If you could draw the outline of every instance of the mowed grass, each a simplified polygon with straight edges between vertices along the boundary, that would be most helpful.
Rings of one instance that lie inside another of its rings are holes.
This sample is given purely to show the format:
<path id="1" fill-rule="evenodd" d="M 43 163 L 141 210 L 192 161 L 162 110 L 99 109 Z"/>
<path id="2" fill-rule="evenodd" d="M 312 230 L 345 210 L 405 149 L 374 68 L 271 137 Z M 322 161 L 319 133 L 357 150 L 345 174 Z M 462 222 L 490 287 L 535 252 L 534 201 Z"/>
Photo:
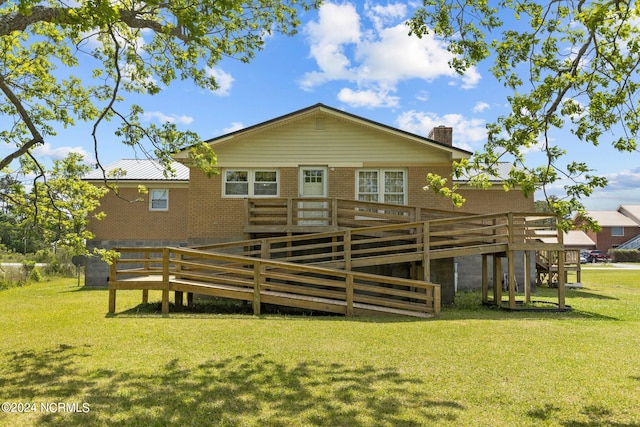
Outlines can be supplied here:
<path id="1" fill-rule="evenodd" d="M 583 273 L 583 289 L 567 290 L 567 303 L 575 309 L 570 313 L 507 312 L 480 306 L 478 293 L 460 293 L 457 308 L 445 308 L 439 320 L 416 320 L 400 318 L 359 318 L 191 313 L 173 313 L 168 317 L 139 310 L 140 291 L 118 292 L 117 316 L 107 317 L 107 291 L 77 288 L 74 278 L 0 291 L 0 401 L 34 405 L 29 413 L 0 412 L 0 425 L 193 426 L 539 426 L 640 426 L 640 271 L 612 271 L 588 270 Z M 556 290 L 539 289 L 535 297 L 552 300 Z"/>

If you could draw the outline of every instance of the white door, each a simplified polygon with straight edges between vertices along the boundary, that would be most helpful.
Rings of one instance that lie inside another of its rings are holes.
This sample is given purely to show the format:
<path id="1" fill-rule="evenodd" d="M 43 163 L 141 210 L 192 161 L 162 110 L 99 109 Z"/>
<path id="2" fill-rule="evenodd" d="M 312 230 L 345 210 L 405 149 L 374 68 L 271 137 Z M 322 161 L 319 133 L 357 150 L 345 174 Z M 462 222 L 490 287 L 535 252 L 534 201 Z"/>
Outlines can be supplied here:
<path id="1" fill-rule="evenodd" d="M 299 187 L 300 197 L 321 198 L 327 196 L 327 168 L 320 166 L 304 166 L 299 168 L 300 178 Z M 328 202 L 312 201 L 314 202 L 298 202 L 299 214 L 299 218 L 306 218 L 298 223 L 300 225 L 329 225 L 326 219 L 314 219 L 316 218 L 328 218 Z M 307 220 L 307 218 L 315 218 L 312 220 Z"/>

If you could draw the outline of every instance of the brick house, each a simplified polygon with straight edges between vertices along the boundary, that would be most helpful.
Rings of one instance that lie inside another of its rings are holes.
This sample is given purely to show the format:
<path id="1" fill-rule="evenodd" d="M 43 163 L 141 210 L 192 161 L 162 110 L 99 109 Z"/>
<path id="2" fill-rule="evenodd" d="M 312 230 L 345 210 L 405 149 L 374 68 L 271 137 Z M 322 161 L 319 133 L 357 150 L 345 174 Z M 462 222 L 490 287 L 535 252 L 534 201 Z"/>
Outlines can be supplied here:
<path id="1" fill-rule="evenodd" d="M 252 238 L 245 226 L 243 213 L 246 198 L 295 198 L 308 196 L 373 201 L 452 211 L 479 213 L 518 212 L 533 212 L 533 196 L 526 197 L 518 190 L 504 192 L 500 186 L 490 190 L 463 189 L 462 193 L 467 201 L 462 208 L 454 208 L 450 201 L 423 189 L 427 173 L 431 172 L 446 176 L 450 174 L 453 160 L 468 159 L 472 153 L 453 146 L 453 129 L 446 127 L 436 127 L 427 138 L 407 132 L 320 104 L 317 104 L 207 141 L 217 154 L 219 174 L 208 178 L 200 169 L 190 168 L 187 179 L 171 180 L 166 178 L 150 180 L 139 174 L 126 177 L 127 191 L 134 191 L 139 180 L 151 189 L 168 190 L 167 210 L 159 212 L 152 209 L 153 201 L 132 205 L 111 195 L 101 204 L 109 219 L 90 224 L 95 237 L 90 246 L 171 244 L 194 245 Z M 470 277 L 470 283 L 460 283 L 460 287 L 471 286 L 476 277 L 462 274 L 462 266 L 477 276 L 480 262 L 466 258 L 458 269 L 459 277 Z M 92 285 L 106 282 L 105 269 L 92 278 Z M 187 152 L 180 152 L 174 156 L 176 160 L 188 166 Z M 118 186 L 125 191 L 125 180 L 120 180 Z M 453 261 L 450 270 L 453 278 Z"/>
<path id="2" fill-rule="evenodd" d="M 595 248 L 605 253 L 612 249 L 622 246 L 640 236 L 640 205 L 620 205 L 616 211 L 606 211 L 602 210 L 596 211 L 588 211 L 587 214 L 592 218 L 597 221 L 601 228 L 599 231 L 588 230 L 586 233 L 595 243 Z M 580 218 L 575 218 L 576 223 L 580 224 Z"/>

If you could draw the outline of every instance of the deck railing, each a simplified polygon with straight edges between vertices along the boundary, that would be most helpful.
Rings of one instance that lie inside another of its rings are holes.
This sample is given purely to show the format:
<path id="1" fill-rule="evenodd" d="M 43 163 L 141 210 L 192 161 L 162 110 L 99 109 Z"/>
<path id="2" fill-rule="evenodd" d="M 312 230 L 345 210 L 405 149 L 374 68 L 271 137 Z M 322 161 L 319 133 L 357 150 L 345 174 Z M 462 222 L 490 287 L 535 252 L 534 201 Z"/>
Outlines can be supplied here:
<path id="1" fill-rule="evenodd" d="M 112 267 L 110 282 L 110 311 L 115 310 L 115 289 L 161 289 L 163 293 L 163 309 L 168 300 L 168 291 L 203 293 L 252 301 L 258 313 L 261 301 L 347 314 L 366 311 L 365 306 L 392 309 L 438 313 L 440 304 L 440 287 L 427 282 L 354 272 L 354 268 L 367 266 L 406 263 L 422 265 L 422 278 L 430 278 L 430 260 L 468 255 L 509 253 L 509 277 L 513 275 L 513 251 L 556 250 L 559 258 L 559 276 L 564 277 L 563 234 L 549 220 L 550 215 L 531 213 L 502 213 L 486 215 L 467 215 L 448 219 L 440 212 L 393 206 L 383 211 L 380 205 L 355 202 L 343 204 L 338 199 L 326 200 L 316 199 L 316 216 L 304 216 L 305 220 L 320 221 L 324 212 L 332 212 L 326 221 L 340 227 L 335 231 L 240 241 L 188 248 L 121 248 L 120 253 L 137 256 L 122 256 Z M 268 212 L 262 204 L 263 225 L 280 217 L 279 209 L 274 204 Z M 286 223 L 293 225 L 297 221 L 292 218 L 295 199 L 286 199 Z M 353 223 L 367 222 L 370 226 L 346 229 L 344 217 Z M 545 243 L 540 239 L 541 233 L 545 236 L 556 233 L 556 243 Z M 440 219 L 409 221 L 409 219 L 438 214 Z M 514 305 L 513 295 L 510 295 L 510 305 Z M 483 272 L 483 289 L 486 286 Z"/>
<path id="2" fill-rule="evenodd" d="M 118 248 L 120 252 L 130 256 L 121 258 L 112 264 L 109 285 L 110 294 L 109 311 L 115 312 L 115 290 L 132 289 L 163 290 L 162 311 L 168 312 L 169 291 L 192 292 L 252 301 L 255 313 L 260 314 L 260 303 L 270 303 L 351 315 L 361 313 L 381 312 L 427 313 L 437 316 L 440 311 L 440 286 L 429 282 L 391 277 L 241 256 L 230 255 L 183 248 Z M 137 264 L 136 268 L 122 268 L 122 266 Z"/>
<path id="3" fill-rule="evenodd" d="M 245 198 L 245 232 L 276 231 L 293 231 L 318 227 L 346 227 L 355 228 L 372 226 L 378 223 L 395 224 L 463 216 L 468 215 L 464 213 L 391 204 L 334 198 L 316 198 L 301 197 L 297 198 Z"/>
<path id="4" fill-rule="evenodd" d="M 545 231 L 545 237 L 551 232 L 561 239 L 555 226 L 548 223 L 549 215 L 533 213 L 500 213 L 485 215 L 471 215 L 427 221 L 384 224 L 381 219 L 375 223 L 381 225 L 356 228 L 342 228 L 338 231 L 238 241 L 201 246 L 198 249 L 302 263 L 322 263 L 328 266 L 348 269 L 358 266 L 417 261 L 423 260 L 427 257 L 434 259 L 477 254 L 502 252 L 508 250 L 558 250 L 562 244 L 546 244 L 540 241 L 540 232 Z"/>

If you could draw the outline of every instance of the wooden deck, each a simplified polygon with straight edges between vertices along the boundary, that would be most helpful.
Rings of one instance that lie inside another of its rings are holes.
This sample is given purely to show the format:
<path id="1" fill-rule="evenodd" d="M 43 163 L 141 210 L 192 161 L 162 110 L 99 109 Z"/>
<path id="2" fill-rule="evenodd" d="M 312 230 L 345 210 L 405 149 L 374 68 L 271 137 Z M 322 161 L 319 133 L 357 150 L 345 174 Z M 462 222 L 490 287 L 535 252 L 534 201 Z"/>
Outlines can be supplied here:
<path id="1" fill-rule="evenodd" d="M 112 265 L 109 287 L 110 293 L 109 312 L 115 312 L 116 291 L 126 289 L 163 290 L 163 312 L 167 312 L 169 292 L 174 292 L 180 301 L 183 292 L 237 299 L 251 302 L 255 313 L 260 314 L 260 304 L 265 303 L 351 315 L 370 313 L 434 317 L 440 312 L 440 286 L 423 280 L 430 277 L 430 260 L 472 255 L 483 255 L 482 287 L 484 303 L 502 304 L 500 258 L 508 258 L 508 306 L 515 309 L 515 280 L 514 251 L 524 251 L 527 259 L 534 250 L 558 254 L 558 306 L 564 307 L 564 249 L 561 232 L 556 243 L 541 243 L 537 231 L 550 228 L 543 222 L 550 216 L 533 213 L 506 213 L 486 215 L 465 215 L 453 217 L 452 213 L 411 207 L 334 199 L 314 199 L 315 212 L 302 206 L 299 199 L 247 199 L 245 206 L 245 231 L 253 233 L 283 233 L 287 236 L 254 239 L 188 248 L 121 248 L 122 257 Z M 353 268 L 410 262 L 415 273 L 414 280 L 354 272 Z M 493 257 L 493 295 L 490 299 L 488 277 L 489 257 Z M 530 283 L 526 280 L 524 290 L 527 301 L 530 297 Z"/>

